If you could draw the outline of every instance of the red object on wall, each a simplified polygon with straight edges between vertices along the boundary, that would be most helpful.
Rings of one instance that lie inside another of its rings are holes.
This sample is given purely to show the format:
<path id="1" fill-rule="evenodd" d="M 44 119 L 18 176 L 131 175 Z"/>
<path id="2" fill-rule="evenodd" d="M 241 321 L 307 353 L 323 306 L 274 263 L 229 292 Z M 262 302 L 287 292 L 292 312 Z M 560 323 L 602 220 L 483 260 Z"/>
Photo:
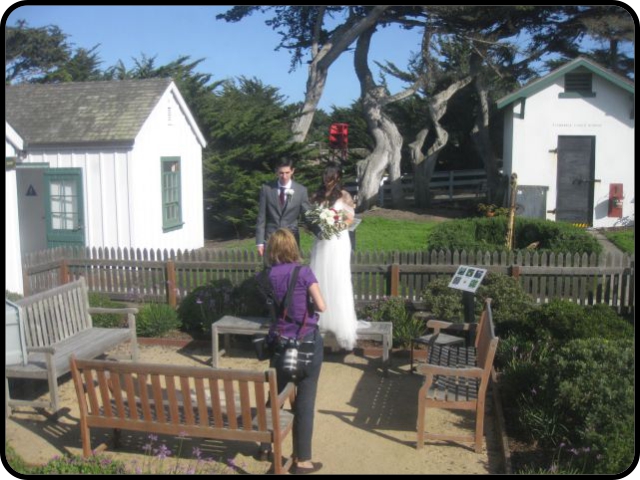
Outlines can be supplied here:
<path id="1" fill-rule="evenodd" d="M 622 218 L 623 188 L 623 184 L 614 184 L 610 184 L 609 201 L 608 216 Z"/>
<path id="2" fill-rule="evenodd" d="M 329 147 L 333 149 L 347 149 L 348 143 L 348 123 L 335 123 L 331 124 L 329 132 Z"/>

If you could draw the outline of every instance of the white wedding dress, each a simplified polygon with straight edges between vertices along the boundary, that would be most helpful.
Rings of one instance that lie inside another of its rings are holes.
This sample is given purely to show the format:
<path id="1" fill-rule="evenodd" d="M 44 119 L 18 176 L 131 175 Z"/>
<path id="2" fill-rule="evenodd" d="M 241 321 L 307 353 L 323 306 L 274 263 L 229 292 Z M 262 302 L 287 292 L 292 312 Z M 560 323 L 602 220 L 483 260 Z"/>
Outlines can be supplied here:
<path id="1" fill-rule="evenodd" d="M 353 350 L 356 344 L 356 331 L 358 324 L 355 308 L 350 264 L 351 260 L 351 244 L 348 230 L 343 230 L 338 237 L 334 236 L 327 240 L 316 238 L 311 251 L 310 266 L 318 281 L 320 289 L 326 305 L 326 310 L 320 314 L 319 326 L 323 330 L 328 330 L 334 334 L 339 345 L 346 350 Z M 353 219 L 354 214 L 353 203 L 348 193 L 343 192 L 347 195 L 337 201 L 332 208 L 345 210 L 349 218 Z"/>

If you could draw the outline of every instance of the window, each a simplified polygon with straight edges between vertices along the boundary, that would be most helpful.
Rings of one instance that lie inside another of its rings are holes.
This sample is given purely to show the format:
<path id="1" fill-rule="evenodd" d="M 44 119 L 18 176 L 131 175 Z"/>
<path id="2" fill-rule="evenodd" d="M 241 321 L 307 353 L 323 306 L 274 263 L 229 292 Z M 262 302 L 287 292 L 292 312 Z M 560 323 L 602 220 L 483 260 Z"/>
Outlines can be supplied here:
<path id="1" fill-rule="evenodd" d="M 587 96 L 591 97 L 596 96 L 592 89 L 592 83 L 593 77 L 591 72 L 573 72 L 565 74 L 564 81 L 564 92 L 559 95 L 564 98 L 587 97 Z"/>
<path id="2" fill-rule="evenodd" d="M 179 228 L 182 226 L 181 190 L 180 157 L 161 157 L 162 179 L 162 196 L 163 228 L 165 231 Z"/>

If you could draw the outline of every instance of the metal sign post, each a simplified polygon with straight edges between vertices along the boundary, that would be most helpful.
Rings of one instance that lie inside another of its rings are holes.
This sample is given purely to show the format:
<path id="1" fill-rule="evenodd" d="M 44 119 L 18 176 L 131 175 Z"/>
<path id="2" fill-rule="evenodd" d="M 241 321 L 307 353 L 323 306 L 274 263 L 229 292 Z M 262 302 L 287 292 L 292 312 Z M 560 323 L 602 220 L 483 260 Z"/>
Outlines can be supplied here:
<path id="1" fill-rule="evenodd" d="M 481 282 L 486 274 L 487 270 L 485 269 L 472 266 L 460 265 L 455 273 L 448 286 L 455 289 L 461 290 L 463 294 L 464 320 L 467 323 L 475 323 L 474 308 L 474 295 Z"/>

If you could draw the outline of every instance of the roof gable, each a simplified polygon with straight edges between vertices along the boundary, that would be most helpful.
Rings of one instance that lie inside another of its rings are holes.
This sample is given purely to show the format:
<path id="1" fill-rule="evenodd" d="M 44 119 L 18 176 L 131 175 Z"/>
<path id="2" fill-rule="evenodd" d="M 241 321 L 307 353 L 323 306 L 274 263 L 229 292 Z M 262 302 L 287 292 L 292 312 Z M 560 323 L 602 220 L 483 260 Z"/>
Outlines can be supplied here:
<path id="1" fill-rule="evenodd" d="M 583 57 L 579 57 L 544 76 L 531 82 L 520 89 L 498 100 L 497 103 L 498 110 L 516 101 L 530 96 L 546 88 L 555 82 L 564 75 L 577 69 L 584 68 L 597 75 L 605 79 L 624 90 L 632 94 L 636 93 L 635 92 L 634 82 L 631 81 L 601 66 L 594 62 Z"/>
<path id="2" fill-rule="evenodd" d="M 5 105 L 6 119 L 22 137 L 28 145 L 86 143 L 132 143 L 146 120 L 164 93 L 172 83 L 171 78 L 155 79 L 88 82 L 75 82 L 55 84 L 30 84 L 10 86 L 5 87 Z"/>

